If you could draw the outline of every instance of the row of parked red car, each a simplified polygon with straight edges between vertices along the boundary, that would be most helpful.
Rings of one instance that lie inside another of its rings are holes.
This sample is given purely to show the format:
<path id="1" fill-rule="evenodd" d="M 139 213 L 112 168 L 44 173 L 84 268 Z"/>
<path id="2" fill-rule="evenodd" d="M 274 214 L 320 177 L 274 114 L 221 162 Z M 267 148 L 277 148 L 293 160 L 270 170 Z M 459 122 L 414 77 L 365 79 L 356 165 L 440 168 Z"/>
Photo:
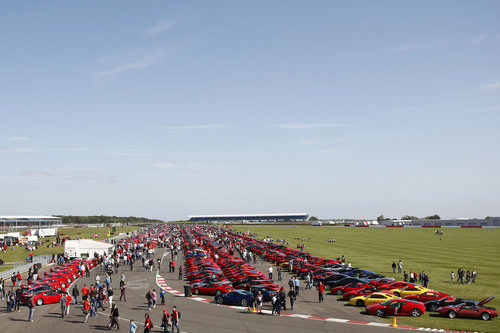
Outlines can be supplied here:
<path id="1" fill-rule="evenodd" d="M 259 290 L 263 295 L 264 301 L 269 301 L 275 293 L 279 290 L 279 286 L 271 281 L 261 272 L 240 258 L 231 253 L 222 245 L 211 238 L 201 229 L 185 227 L 183 231 L 186 272 L 186 276 L 190 284 L 194 294 L 216 295 L 216 302 L 223 303 L 226 298 L 217 296 L 228 293 L 236 289 L 240 291 L 255 291 Z M 236 303 L 244 305 L 252 301 L 250 298 L 243 298 Z"/>
<path id="2" fill-rule="evenodd" d="M 72 282 L 81 277 L 81 272 L 78 267 L 82 264 L 86 264 L 88 269 L 92 269 L 97 263 L 97 259 L 74 259 L 65 264 L 51 268 L 49 272 L 45 272 L 43 277 L 41 277 L 32 284 L 23 284 L 20 286 L 21 290 L 21 295 L 20 300 L 22 304 L 26 304 L 31 297 L 37 306 L 40 306 L 44 304 L 57 303 L 59 302 L 61 297 Z"/>

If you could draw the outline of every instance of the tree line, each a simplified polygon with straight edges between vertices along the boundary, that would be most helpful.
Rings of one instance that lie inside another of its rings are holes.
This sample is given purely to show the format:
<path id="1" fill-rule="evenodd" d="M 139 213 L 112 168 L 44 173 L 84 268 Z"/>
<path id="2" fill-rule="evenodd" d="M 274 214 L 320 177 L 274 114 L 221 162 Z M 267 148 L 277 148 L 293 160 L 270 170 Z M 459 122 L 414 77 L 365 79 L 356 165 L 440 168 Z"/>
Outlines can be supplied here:
<path id="1" fill-rule="evenodd" d="M 141 217 L 134 217 L 132 216 L 128 217 L 106 216 L 103 215 L 99 216 L 61 216 L 63 224 L 109 224 L 113 223 L 132 224 L 138 224 L 136 223 L 145 224 L 149 224 L 162 223 L 163 221 L 156 219 L 152 219 Z"/>

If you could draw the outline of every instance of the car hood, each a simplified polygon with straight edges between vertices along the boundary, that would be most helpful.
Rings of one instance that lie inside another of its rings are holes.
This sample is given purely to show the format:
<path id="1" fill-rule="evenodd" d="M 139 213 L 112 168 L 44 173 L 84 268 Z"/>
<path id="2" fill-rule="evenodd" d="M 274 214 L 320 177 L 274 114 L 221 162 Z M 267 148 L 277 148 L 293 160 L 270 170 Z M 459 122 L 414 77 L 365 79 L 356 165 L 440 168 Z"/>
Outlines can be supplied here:
<path id="1" fill-rule="evenodd" d="M 481 307 L 482 306 L 487 303 L 491 301 L 493 298 L 494 300 L 494 296 L 491 296 L 489 297 L 485 299 L 484 299 L 478 303 Z"/>

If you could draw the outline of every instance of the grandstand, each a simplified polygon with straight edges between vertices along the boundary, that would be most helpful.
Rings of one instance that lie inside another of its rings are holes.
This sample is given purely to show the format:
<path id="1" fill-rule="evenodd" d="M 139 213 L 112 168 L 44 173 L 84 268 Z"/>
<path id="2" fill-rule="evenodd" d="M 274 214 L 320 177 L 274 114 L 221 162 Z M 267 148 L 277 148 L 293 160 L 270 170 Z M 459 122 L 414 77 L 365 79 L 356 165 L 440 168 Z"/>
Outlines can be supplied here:
<path id="1" fill-rule="evenodd" d="M 225 215 L 192 215 L 188 216 L 188 222 L 202 222 L 206 223 L 211 222 L 225 222 L 234 223 L 238 222 L 243 223 L 262 223 L 285 222 L 306 222 L 309 216 L 307 213 L 296 213 L 292 214 L 247 214 Z"/>
<path id="2" fill-rule="evenodd" d="M 62 218 L 53 216 L 0 216 L 0 228 L 3 230 L 13 229 L 36 228 L 47 228 L 55 226 L 62 225 Z"/>

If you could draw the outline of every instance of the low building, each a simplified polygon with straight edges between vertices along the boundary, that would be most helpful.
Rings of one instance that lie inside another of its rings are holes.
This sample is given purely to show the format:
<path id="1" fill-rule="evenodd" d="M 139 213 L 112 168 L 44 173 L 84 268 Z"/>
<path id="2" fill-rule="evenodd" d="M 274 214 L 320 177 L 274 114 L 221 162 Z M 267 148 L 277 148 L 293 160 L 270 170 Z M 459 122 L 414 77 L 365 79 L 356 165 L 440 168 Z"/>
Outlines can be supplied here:
<path id="1" fill-rule="evenodd" d="M 59 225 L 62 225 L 62 218 L 53 216 L 0 216 L 0 228 L 4 230 L 17 229 L 34 228 L 32 229 L 48 228 Z"/>
<path id="2" fill-rule="evenodd" d="M 412 226 L 425 227 L 437 226 L 442 227 L 500 227 L 500 217 L 487 217 L 483 219 L 433 219 L 411 220 L 391 220 L 381 221 L 381 224 L 386 225 L 392 226 L 397 225 Z"/>
<path id="3" fill-rule="evenodd" d="M 307 213 L 296 213 L 294 214 L 248 214 L 226 215 L 194 215 L 188 216 L 188 222 L 195 222 L 208 223 L 212 222 L 219 223 L 217 222 L 232 223 L 262 223 L 285 222 L 306 222 L 309 216 Z"/>

